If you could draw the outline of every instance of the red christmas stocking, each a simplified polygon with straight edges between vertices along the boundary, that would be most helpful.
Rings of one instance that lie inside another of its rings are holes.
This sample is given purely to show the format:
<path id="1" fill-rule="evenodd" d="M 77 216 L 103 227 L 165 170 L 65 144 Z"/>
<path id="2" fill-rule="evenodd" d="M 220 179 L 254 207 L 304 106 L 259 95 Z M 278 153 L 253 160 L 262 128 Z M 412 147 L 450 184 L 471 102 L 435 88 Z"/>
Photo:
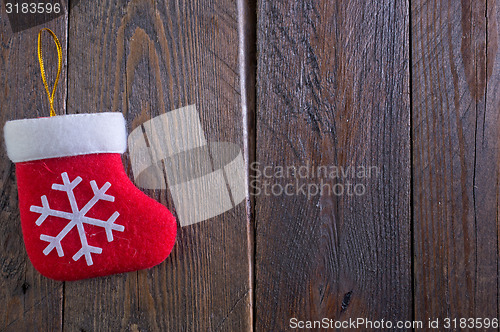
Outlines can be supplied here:
<path id="1" fill-rule="evenodd" d="M 9 158 L 16 163 L 16 171 L 22 229 L 27 252 L 33 265 L 42 274 L 55 280 L 74 280 L 149 268 L 162 262 L 171 252 L 176 237 L 176 221 L 167 208 L 145 195 L 131 183 L 124 170 L 120 156 L 126 149 L 126 137 L 125 122 L 121 113 L 99 113 L 58 116 L 43 118 L 8 121 L 3 129 Z"/>

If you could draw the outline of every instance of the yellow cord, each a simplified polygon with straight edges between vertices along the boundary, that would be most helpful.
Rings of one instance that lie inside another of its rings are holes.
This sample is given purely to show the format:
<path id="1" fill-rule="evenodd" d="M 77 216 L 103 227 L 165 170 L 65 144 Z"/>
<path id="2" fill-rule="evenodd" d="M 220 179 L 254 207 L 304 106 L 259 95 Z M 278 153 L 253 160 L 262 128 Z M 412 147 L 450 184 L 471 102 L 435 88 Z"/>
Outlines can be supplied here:
<path id="1" fill-rule="evenodd" d="M 59 78 L 62 66 L 62 48 L 60 43 L 57 37 L 54 32 L 47 28 L 44 28 L 39 31 L 38 36 L 38 56 L 42 78 L 49 100 L 50 108 L 50 116 L 55 116 L 56 114 L 54 110 L 54 97 Z M 56 45 L 58 54 L 58 69 L 53 89 L 52 88 L 52 93 L 50 93 L 45 74 L 44 64 L 42 56 L 41 37 L 44 30 L 48 31 L 51 35 Z"/>

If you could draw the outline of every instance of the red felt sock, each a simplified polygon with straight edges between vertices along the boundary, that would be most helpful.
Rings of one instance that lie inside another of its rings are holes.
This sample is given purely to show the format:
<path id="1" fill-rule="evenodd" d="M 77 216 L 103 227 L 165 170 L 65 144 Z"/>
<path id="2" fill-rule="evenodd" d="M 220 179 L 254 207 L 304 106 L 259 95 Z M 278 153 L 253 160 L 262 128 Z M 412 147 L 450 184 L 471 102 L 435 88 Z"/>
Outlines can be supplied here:
<path id="1" fill-rule="evenodd" d="M 45 276 L 58 280 L 74 280 L 148 268 L 161 263 L 171 252 L 176 237 L 176 221 L 167 208 L 145 195 L 131 183 L 123 168 L 120 155 L 126 148 L 125 122 L 121 113 L 99 113 L 61 116 L 36 119 L 8 121 L 4 129 L 8 155 L 16 164 L 20 214 L 26 250 L 34 267 Z"/>

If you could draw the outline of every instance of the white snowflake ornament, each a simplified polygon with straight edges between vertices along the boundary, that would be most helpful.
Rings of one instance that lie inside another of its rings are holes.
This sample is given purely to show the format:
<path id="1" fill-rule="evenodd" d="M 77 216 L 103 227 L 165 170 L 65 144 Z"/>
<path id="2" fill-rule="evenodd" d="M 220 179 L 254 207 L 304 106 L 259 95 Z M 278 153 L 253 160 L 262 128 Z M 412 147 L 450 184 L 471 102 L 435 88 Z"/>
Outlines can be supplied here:
<path id="1" fill-rule="evenodd" d="M 108 242 L 113 242 L 113 230 L 123 232 L 125 228 L 121 225 L 114 223 L 120 214 L 116 211 L 111 215 L 107 221 L 93 218 L 85 216 L 94 206 L 99 200 L 114 202 L 115 198 L 105 192 L 112 186 L 108 181 L 99 189 L 95 180 L 89 181 L 94 195 L 80 211 L 73 191 L 81 182 L 82 178 L 78 176 L 72 181 L 69 180 L 68 174 L 65 172 L 61 174 L 63 180 L 63 184 L 52 184 L 52 189 L 66 192 L 72 211 L 68 212 L 51 209 L 46 196 L 41 196 L 42 206 L 31 205 L 30 211 L 41 214 L 36 221 L 36 225 L 39 226 L 45 221 L 47 217 L 51 216 L 69 220 L 69 222 L 55 237 L 44 234 L 40 235 L 40 239 L 50 244 L 43 250 L 44 255 L 48 255 L 55 248 L 59 257 L 64 257 L 64 252 L 61 242 L 68 233 L 76 226 L 82 247 L 72 258 L 75 261 L 79 260 L 84 255 L 88 266 L 93 265 L 92 254 L 102 254 L 102 248 L 89 245 L 87 239 L 84 224 L 94 225 L 105 229 Z"/>

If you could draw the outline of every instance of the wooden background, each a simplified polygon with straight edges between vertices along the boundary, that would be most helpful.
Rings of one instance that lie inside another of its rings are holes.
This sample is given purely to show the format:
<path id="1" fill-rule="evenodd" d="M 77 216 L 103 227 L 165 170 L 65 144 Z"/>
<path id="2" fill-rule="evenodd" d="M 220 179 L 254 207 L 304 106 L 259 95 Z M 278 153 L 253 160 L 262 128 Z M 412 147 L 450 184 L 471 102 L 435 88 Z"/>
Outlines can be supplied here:
<path id="1" fill-rule="evenodd" d="M 130 131 L 151 117 L 195 102 L 208 140 L 236 142 L 244 150 L 249 181 L 255 174 L 249 163 L 274 166 L 299 165 L 377 166 L 379 174 L 363 180 L 367 190 L 364 196 L 332 195 L 254 196 L 250 187 L 247 201 L 221 216 L 179 229 L 176 246 L 167 261 L 150 270 L 75 282 L 55 282 L 36 273 L 25 252 L 19 218 L 14 166 L 0 145 L 0 331 L 249 331 L 280 331 L 289 329 L 289 319 L 313 320 L 325 317 L 338 320 L 363 317 L 373 320 L 426 320 L 440 318 L 499 317 L 499 268 L 500 62 L 498 48 L 498 18 L 500 10 L 495 0 L 395 1 L 260 0 L 256 3 L 245 0 L 145 1 L 80 1 L 61 16 L 43 25 L 57 32 L 65 53 L 62 79 L 55 96 L 58 113 L 118 111 L 124 113 Z M 0 22 L 0 126 L 8 120 L 48 115 L 48 107 L 36 59 L 36 35 L 40 26 L 13 33 L 3 7 Z M 168 191 L 145 192 L 174 210 Z M 56 63 L 55 52 L 47 46 L 46 63 Z M 131 175 L 127 153 L 123 163 Z"/>

